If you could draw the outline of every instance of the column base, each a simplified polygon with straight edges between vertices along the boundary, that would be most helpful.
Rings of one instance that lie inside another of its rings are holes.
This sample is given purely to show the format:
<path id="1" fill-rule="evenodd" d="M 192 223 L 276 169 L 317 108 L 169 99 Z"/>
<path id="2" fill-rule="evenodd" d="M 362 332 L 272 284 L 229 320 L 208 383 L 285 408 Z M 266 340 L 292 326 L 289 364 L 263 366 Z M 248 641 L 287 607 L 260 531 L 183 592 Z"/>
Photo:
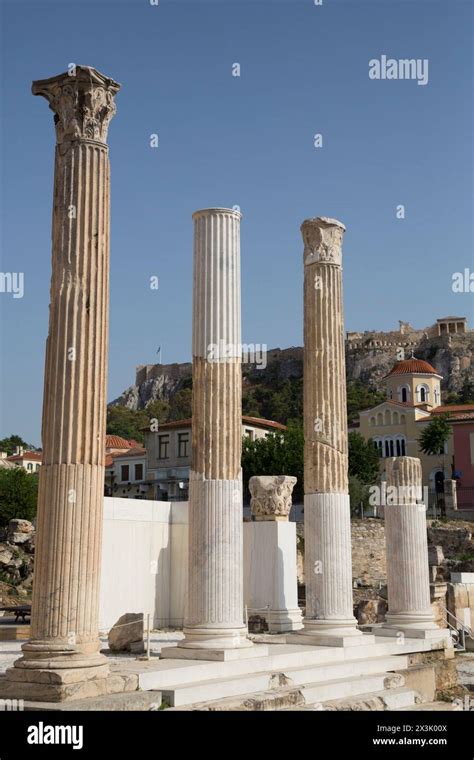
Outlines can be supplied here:
<path id="1" fill-rule="evenodd" d="M 184 628 L 185 639 L 175 647 L 167 647 L 161 650 L 159 658 L 168 659 L 179 659 L 225 661 L 244 659 L 267 655 L 268 647 L 262 646 L 254 647 L 253 643 L 247 636 L 247 629 L 190 629 Z"/>
<path id="2" fill-rule="evenodd" d="M 303 620 L 301 610 L 298 608 L 291 610 L 287 609 L 281 610 L 269 610 L 266 616 L 269 633 L 282 633 L 299 630 L 303 628 Z"/>
<path id="3" fill-rule="evenodd" d="M 7 669 L 4 677 L 0 679 L 0 698 L 12 698 L 35 701 L 58 702 L 99 696 L 116 691 L 131 690 L 122 687 L 123 676 L 109 676 L 109 665 L 107 663 L 98 667 L 80 668 L 52 668 L 38 669 L 14 667 Z M 137 688 L 136 683 L 133 688 Z"/>
<path id="4" fill-rule="evenodd" d="M 109 664 L 107 658 L 98 651 L 99 641 L 86 642 L 79 645 L 70 645 L 57 641 L 32 639 L 22 645 L 22 656 L 14 662 L 13 667 L 7 669 L 4 677 L 0 679 L 0 696 L 31 700 L 53 702 L 99 696 L 109 693 L 109 678 L 117 680 L 117 676 L 109 676 Z M 118 686 L 115 690 L 123 690 Z"/>
<path id="5" fill-rule="evenodd" d="M 161 650 L 160 657 L 164 658 L 181 659 L 228 660 L 259 656 L 253 653 L 253 642 L 247 637 L 247 628 L 189 628 L 185 626 L 184 630 L 185 638 L 175 647 L 166 648 Z"/>
<path id="6" fill-rule="evenodd" d="M 411 638 L 440 641 L 445 639 L 451 641 L 451 636 L 448 628 L 440 628 L 433 620 L 433 616 L 431 612 L 426 613 L 412 614 L 386 614 L 386 622 L 379 627 L 372 629 L 375 636 L 390 636 L 395 637 L 399 634 L 403 634 L 404 638 Z"/>
<path id="7" fill-rule="evenodd" d="M 207 660 L 212 661 L 219 661 L 223 662 L 248 659 L 267 656 L 269 652 L 268 646 L 261 644 L 254 644 L 250 641 L 250 646 L 245 648 L 235 649 L 224 649 L 212 648 L 202 649 L 185 648 L 180 646 L 172 647 L 167 647 L 161 650 L 159 658 L 166 659 Z"/>
<path id="8" fill-rule="evenodd" d="M 373 635 L 364 633 L 357 628 L 355 618 L 353 618 L 354 623 L 350 620 L 340 622 L 328 620 L 324 620 L 304 619 L 304 629 L 285 638 L 287 643 L 314 646 L 327 646 L 348 647 L 366 645 L 375 643 L 375 639 Z"/>

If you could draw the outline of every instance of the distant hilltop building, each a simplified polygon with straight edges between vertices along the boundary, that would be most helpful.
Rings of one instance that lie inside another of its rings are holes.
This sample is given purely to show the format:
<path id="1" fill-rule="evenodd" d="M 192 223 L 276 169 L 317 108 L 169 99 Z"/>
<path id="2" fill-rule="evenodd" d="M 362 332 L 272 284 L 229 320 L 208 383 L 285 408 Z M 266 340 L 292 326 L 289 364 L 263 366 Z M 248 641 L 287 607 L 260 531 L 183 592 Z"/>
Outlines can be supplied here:
<path id="1" fill-rule="evenodd" d="M 453 337 L 474 332 L 468 328 L 466 317 L 449 316 L 437 319 L 435 324 L 422 329 L 416 329 L 407 322 L 399 320 L 399 330 L 386 332 L 378 331 L 346 332 L 346 342 L 348 350 L 355 349 L 367 349 L 397 347 L 411 349 L 418 345 L 421 341 L 434 338 Z"/>

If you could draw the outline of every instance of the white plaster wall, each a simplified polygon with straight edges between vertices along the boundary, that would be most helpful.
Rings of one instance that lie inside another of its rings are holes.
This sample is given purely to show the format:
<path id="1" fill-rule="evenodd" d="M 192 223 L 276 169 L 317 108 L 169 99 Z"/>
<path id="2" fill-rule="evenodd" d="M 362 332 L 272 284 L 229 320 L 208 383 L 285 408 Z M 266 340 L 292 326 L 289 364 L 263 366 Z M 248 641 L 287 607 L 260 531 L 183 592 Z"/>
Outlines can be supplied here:
<path id="1" fill-rule="evenodd" d="M 105 497 L 99 622 L 101 630 L 107 630 L 126 612 L 151 613 L 154 627 L 182 626 L 185 590 L 187 542 L 186 529 L 187 503 L 113 498 Z"/>
<path id="2" fill-rule="evenodd" d="M 100 596 L 100 631 L 108 631 L 121 615 L 127 612 L 151 613 L 154 628 L 179 628 L 183 626 L 187 586 L 188 518 L 188 502 L 168 502 L 104 497 L 103 545 Z M 249 609 L 267 607 L 277 610 L 297 608 L 296 553 L 296 527 L 294 522 L 245 522 L 243 526 L 244 562 L 244 602 Z"/>

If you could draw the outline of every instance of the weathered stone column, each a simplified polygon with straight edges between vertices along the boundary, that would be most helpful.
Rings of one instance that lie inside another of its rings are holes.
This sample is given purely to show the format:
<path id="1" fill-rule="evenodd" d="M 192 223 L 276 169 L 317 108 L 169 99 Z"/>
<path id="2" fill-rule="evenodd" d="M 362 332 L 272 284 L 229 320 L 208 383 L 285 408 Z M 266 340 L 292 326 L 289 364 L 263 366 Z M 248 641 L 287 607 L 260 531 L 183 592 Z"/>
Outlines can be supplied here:
<path id="1" fill-rule="evenodd" d="M 426 517 L 426 508 L 422 501 L 422 471 L 420 459 L 411 457 L 394 457 L 386 460 L 386 484 L 387 504 L 384 509 L 387 561 L 388 612 L 382 629 L 374 629 L 375 634 L 395 636 L 400 631 L 411 637 L 436 638 L 446 637 L 446 630 L 440 629 L 436 624 L 431 606 Z"/>
<path id="2" fill-rule="evenodd" d="M 304 507 L 305 549 L 306 611 L 303 631 L 296 635 L 307 643 L 340 646 L 367 643 L 367 639 L 356 627 L 356 620 L 353 616 L 350 511 L 348 488 L 348 456 L 342 277 L 342 241 L 345 228 L 338 220 L 323 217 L 307 219 L 301 227 L 304 244 L 304 481 L 305 488 Z"/>
<path id="3" fill-rule="evenodd" d="M 194 215 L 193 368 L 192 463 L 190 477 L 189 508 L 189 564 L 187 602 L 184 625 L 185 639 L 175 648 L 162 650 L 162 656 L 198 657 L 212 659 L 228 659 L 229 651 L 251 646 L 243 621 L 242 502 L 241 458 L 242 434 L 241 401 L 240 213 L 227 209 L 214 208 L 197 211 Z"/>
<path id="4" fill-rule="evenodd" d="M 454 479 L 445 479 L 443 484 L 444 488 L 445 508 L 447 514 L 451 511 L 457 511 L 458 507 L 457 502 L 457 481 Z"/>
<path id="5" fill-rule="evenodd" d="M 250 478 L 249 485 L 251 496 L 251 511 L 255 521 L 244 523 L 244 597 L 248 610 L 249 621 L 253 615 L 265 619 L 270 633 L 281 633 L 302 629 L 302 616 L 298 604 L 296 533 L 296 524 L 288 521 L 292 503 L 292 492 L 297 480 L 296 477 L 282 476 L 255 476 Z"/>
<path id="6" fill-rule="evenodd" d="M 22 646 L 23 655 L 7 673 L 17 696 L 57 700 L 73 696 L 77 698 L 105 692 L 108 667 L 105 657 L 99 653 L 98 612 L 104 482 L 109 294 L 109 161 L 106 140 L 109 123 L 116 110 L 114 98 L 120 86 L 91 67 L 77 66 L 75 71 L 32 83 L 32 92 L 47 99 L 55 115 L 56 145 L 52 231 L 52 271 L 49 324 L 46 352 L 42 427 L 43 459 L 40 475 L 31 629 L 31 640 Z"/>

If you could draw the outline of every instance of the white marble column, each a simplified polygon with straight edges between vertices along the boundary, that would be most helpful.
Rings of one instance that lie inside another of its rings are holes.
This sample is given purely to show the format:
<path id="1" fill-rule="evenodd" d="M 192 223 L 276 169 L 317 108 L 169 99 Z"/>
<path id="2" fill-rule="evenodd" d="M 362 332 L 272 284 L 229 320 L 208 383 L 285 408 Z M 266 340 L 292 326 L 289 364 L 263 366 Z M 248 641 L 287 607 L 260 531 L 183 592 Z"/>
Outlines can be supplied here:
<path id="1" fill-rule="evenodd" d="M 46 97 L 55 115 L 56 143 L 52 237 L 52 264 L 51 297 L 45 367 L 42 432 L 43 462 L 40 472 L 31 628 L 31 640 L 22 646 L 23 655 L 6 674 L 17 696 L 34 699 L 58 700 L 104 693 L 108 667 L 106 658 L 99 652 L 98 617 L 104 477 L 107 370 L 109 290 L 109 161 L 106 141 L 109 123 L 115 112 L 114 97 L 120 85 L 92 68 L 77 66 L 73 76 L 67 73 L 33 83 L 32 94 Z"/>
<path id="2" fill-rule="evenodd" d="M 304 244 L 304 474 L 305 497 L 304 502 L 306 611 L 303 630 L 291 641 L 296 641 L 298 637 L 306 643 L 339 646 L 367 643 L 367 638 L 356 628 L 357 622 L 353 614 L 350 511 L 348 487 L 348 456 L 342 277 L 342 241 L 345 228 L 338 220 L 323 217 L 307 219 L 301 227 Z"/>
<path id="3" fill-rule="evenodd" d="M 394 457 L 386 460 L 386 485 L 387 503 L 384 509 L 387 564 L 388 612 L 382 629 L 374 629 L 375 634 L 395 636 L 397 632 L 404 632 L 408 637 L 437 638 L 446 638 L 446 630 L 441 629 L 436 625 L 431 605 L 427 539 L 426 508 L 422 501 L 422 471 L 420 459 L 411 457 Z"/>
<path id="4" fill-rule="evenodd" d="M 227 659 L 233 656 L 228 652 L 252 648 L 243 619 L 243 575 L 241 451 L 242 441 L 241 396 L 240 213 L 228 209 L 212 208 L 194 212 L 193 369 L 192 463 L 190 477 L 189 510 L 189 562 L 187 599 L 184 626 L 185 639 L 175 648 L 162 651 L 164 656 L 198 657 L 212 659 Z"/>

